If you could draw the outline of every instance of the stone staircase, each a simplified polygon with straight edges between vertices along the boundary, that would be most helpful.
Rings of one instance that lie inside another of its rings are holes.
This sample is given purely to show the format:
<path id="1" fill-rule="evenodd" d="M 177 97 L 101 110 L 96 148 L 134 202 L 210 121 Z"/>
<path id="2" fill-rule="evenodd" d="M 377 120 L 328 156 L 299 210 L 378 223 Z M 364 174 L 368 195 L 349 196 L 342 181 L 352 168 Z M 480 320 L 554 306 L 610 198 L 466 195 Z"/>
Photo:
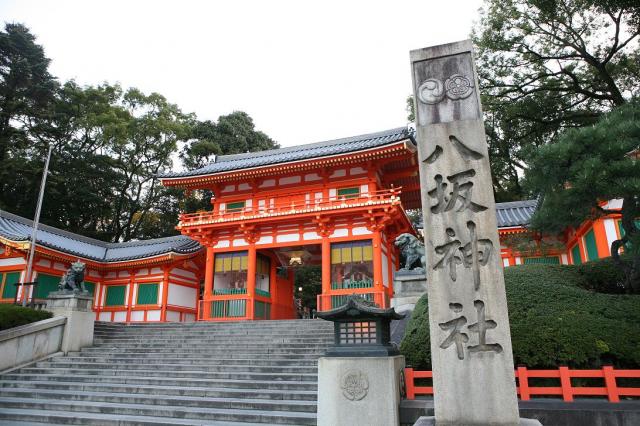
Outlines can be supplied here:
<path id="1" fill-rule="evenodd" d="M 320 320 L 292 320 L 218 323 L 175 323 L 127 325 L 108 323 L 96 323 L 94 345 L 79 352 L 46 360 L 0 376 L 0 424 L 26 424 L 149 425 L 222 425 L 233 426 L 274 424 L 315 425 L 317 404 L 317 360 L 333 340 L 333 324 Z"/>

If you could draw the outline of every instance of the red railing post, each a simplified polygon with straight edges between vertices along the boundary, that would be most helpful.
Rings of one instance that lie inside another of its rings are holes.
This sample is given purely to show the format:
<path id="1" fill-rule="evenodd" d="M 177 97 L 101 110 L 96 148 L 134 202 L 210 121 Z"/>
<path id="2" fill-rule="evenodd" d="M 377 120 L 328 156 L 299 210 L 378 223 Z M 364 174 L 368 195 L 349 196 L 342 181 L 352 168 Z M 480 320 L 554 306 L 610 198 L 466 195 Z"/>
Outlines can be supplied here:
<path id="1" fill-rule="evenodd" d="M 606 389 L 609 402 L 620 402 L 618 389 L 615 372 L 613 366 L 603 366 L 603 375 Z"/>
<path id="2" fill-rule="evenodd" d="M 414 372 L 413 368 L 407 367 L 409 368 L 405 368 L 405 378 L 406 394 L 406 398 L 409 400 L 413 400 L 415 399 L 415 395 Z"/>
<path id="3" fill-rule="evenodd" d="M 517 372 L 519 387 L 520 399 L 524 401 L 530 400 L 530 393 L 528 381 L 528 374 L 526 366 L 520 366 L 517 368 Z"/>
<path id="4" fill-rule="evenodd" d="M 560 381 L 563 398 L 565 402 L 573 402 L 573 396 L 571 380 L 570 372 L 567 366 L 559 367 L 559 371 Z"/>

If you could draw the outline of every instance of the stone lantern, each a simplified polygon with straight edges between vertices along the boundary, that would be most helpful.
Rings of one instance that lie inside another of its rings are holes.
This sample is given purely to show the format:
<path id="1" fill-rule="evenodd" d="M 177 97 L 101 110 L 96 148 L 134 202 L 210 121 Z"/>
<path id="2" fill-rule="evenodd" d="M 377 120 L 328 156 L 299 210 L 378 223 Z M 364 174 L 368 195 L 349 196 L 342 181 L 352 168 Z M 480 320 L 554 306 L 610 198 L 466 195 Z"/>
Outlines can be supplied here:
<path id="1" fill-rule="evenodd" d="M 326 351 L 326 356 L 333 357 L 359 357 L 390 356 L 399 355 L 398 349 L 390 340 L 390 324 L 392 320 L 403 319 L 405 315 L 396 313 L 394 308 L 384 309 L 378 308 L 371 302 L 352 294 L 346 304 L 332 310 L 318 312 L 316 317 L 334 322 L 334 344 Z"/>
<path id="2" fill-rule="evenodd" d="M 390 321 L 404 318 L 403 314 L 396 313 L 394 309 L 380 309 L 372 303 L 356 295 L 351 295 L 345 305 L 331 310 L 318 312 L 317 317 L 334 322 L 335 343 L 327 351 L 325 356 L 320 358 L 318 364 L 318 426 L 364 425 L 373 426 L 399 426 L 400 379 L 404 366 L 404 357 L 400 355 L 396 346 L 390 342 Z"/>

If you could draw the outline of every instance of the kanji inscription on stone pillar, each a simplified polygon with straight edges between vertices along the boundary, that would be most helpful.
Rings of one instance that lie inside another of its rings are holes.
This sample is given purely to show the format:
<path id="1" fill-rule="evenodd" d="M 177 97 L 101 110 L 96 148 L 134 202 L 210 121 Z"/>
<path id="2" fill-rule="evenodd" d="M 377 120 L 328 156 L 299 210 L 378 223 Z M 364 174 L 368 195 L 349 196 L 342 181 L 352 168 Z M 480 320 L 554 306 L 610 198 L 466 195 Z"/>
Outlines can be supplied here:
<path id="1" fill-rule="evenodd" d="M 411 51 L 411 64 L 416 112 L 416 125 L 424 221 L 432 363 L 435 395 L 435 424 L 494 425 L 517 425 L 519 421 L 509 323 L 489 161 L 471 41 L 463 41 Z"/>

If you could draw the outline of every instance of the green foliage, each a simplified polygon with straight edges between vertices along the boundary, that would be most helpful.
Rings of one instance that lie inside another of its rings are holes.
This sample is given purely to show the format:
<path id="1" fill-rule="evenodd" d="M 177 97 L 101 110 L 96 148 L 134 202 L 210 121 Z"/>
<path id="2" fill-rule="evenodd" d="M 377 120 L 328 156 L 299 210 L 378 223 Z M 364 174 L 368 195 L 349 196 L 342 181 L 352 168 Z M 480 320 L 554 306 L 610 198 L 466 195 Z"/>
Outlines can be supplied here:
<path id="1" fill-rule="evenodd" d="M 623 271 L 611 257 L 601 259 L 584 263 L 576 266 L 575 267 L 580 277 L 577 282 L 581 288 L 599 293 L 618 294 L 622 294 L 626 292 L 625 283 L 625 275 Z M 622 262 L 630 262 L 628 258 L 623 257 Z"/>
<path id="2" fill-rule="evenodd" d="M 526 175 L 526 185 L 536 195 L 542 197 L 542 203 L 532 219 L 532 228 L 548 233 L 558 233 L 570 226 L 577 227 L 585 220 L 609 213 L 600 206 L 601 200 L 623 199 L 622 222 L 625 233 L 623 239 L 612 244 L 612 252 L 617 260 L 617 248 L 627 243 L 626 252 L 631 255 L 631 262 L 619 262 L 617 266 L 625 271 L 626 277 L 625 287 L 630 291 L 640 292 L 640 232 L 634 222 L 640 215 L 640 200 L 637 196 L 640 192 L 640 168 L 635 157 L 629 154 L 640 149 L 640 99 L 635 99 L 605 115 L 594 125 L 565 132 L 556 142 L 539 148 L 531 158 L 530 168 Z"/>
<path id="3" fill-rule="evenodd" d="M 0 304 L 0 330 L 4 330 L 42 320 L 53 317 L 51 313 L 47 311 L 39 311 L 24 307 L 7 304 Z"/>
<path id="4" fill-rule="evenodd" d="M 313 309 L 317 309 L 317 295 L 321 293 L 322 278 L 321 267 L 317 265 L 309 265 L 307 266 L 302 266 L 295 269 L 294 288 L 295 286 L 295 297 L 302 299 L 302 305 Z M 302 287 L 302 291 L 298 290 Z"/>
<path id="5" fill-rule="evenodd" d="M 489 150 L 497 201 L 509 201 L 526 195 L 520 183 L 521 172 L 527 169 L 529 156 L 536 148 L 554 140 L 563 130 L 593 124 L 599 116 L 624 103 L 638 91 L 637 81 L 640 76 L 640 61 L 638 13 L 637 1 L 589 0 L 486 0 L 480 23 L 474 30 L 473 38 L 478 51 L 478 69 Z"/>
<path id="6" fill-rule="evenodd" d="M 237 153 L 260 150 L 278 146 L 267 135 L 254 129 L 253 121 L 246 113 L 237 112 L 221 117 L 217 123 L 199 122 L 193 114 L 184 114 L 179 107 L 157 93 L 146 94 L 135 88 L 123 89 L 118 85 L 80 86 L 72 81 L 61 84 L 48 73 L 49 59 L 25 26 L 7 23 L 4 32 L 0 31 L 0 165 L 0 207 L 25 217 L 33 216 L 48 144 L 54 146 L 41 217 L 43 223 L 99 239 L 117 241 L 165 236 L 176 234 L 175 225 L 179 211 L 194 211 L 201 208 L 210 208 L 210 194 L 200 192 L 187 198 L 178 190 L 161 187 L 156 176 L 172 168 L 180 144 L 186 146 L 181 157 L 186 167 L 196 167 L 207 163 L 212 154 Z"/>
<path id="7" fill-rule="evenodd" d="M 621 368 L 638 368 L 640 364 L 640 296 L 603 294 L 591 292 L 582 288 L 591 285 L 583 280 L 589 271 L 577 266 L 543 265 L 524 265 L 505 268 L 505 279 L 515 364 L 535 368 L 552 368 L 562 365 L 578 368 L 597 368 L 604 364 L 611 364 Z M 407 364 L 420 368 L 430 369 L 430 363 L 427 300 L 425 295 L 419 302 L 408 325 L 405 337 L 401 345 L 401 351 L 407 358 Z"/>

